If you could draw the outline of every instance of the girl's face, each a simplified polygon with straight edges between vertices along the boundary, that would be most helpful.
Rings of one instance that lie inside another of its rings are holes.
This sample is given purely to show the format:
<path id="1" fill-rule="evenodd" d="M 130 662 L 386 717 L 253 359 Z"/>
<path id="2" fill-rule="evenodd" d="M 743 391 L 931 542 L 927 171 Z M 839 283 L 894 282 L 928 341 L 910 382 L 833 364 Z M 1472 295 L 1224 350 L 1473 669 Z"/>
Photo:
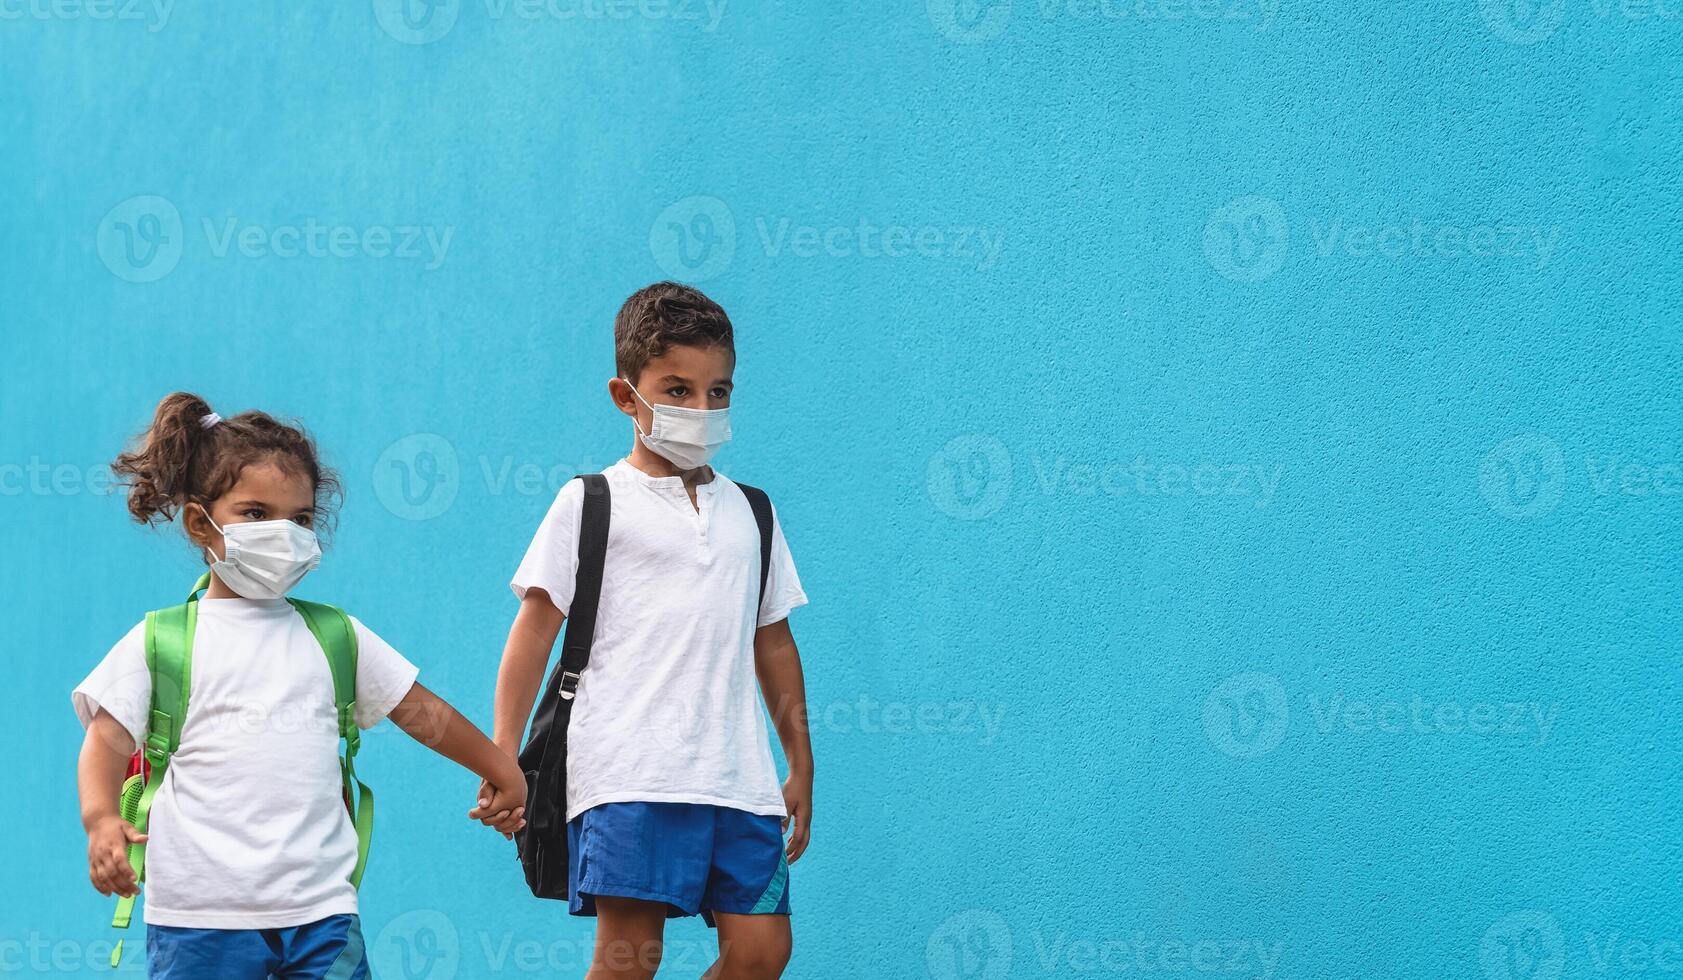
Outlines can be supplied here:
<path id="1" fill-rule="evenodd" d="M 270 459 L 244 466 L 234 485 L 207 507 L 214 526 L 197 506 L 185 508 L 184 523 L 188 536 L 198 547 L 211 549 L 217 556 L 223 556 L 222 535 L 215 527 L 244 522 L 288 519 L 306 527 L 313 527 L 315 512 L 315 489 L 307 475 L 282 468 Z"/>

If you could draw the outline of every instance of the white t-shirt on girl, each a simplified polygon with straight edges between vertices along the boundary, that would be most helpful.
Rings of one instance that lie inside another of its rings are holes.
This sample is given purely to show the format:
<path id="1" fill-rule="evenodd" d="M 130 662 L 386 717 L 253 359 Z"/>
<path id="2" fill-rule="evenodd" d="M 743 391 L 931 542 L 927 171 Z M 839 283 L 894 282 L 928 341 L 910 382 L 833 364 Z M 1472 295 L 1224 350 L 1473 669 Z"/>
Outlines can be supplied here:
<path id="1" fill-rule="evenodd" d="M 806 601 L 780 525 L 776 521 L 764 602 L 758 608 L 760 536 L 749 504 L 738 486 L 718 472 L 710 483 L 696 487 L 699 510 L 691 504 L 680 477 L 650 477 L 623 459 L 605 470 L 611 497 L 610 526 L 594 645 L 589 665 L 582 674 L 568 732 L 567 820 L 602 803 L 635 801 L 713 804 L 765 815 L 786 815 L 758 690 L 752 646 L 756 628 L 778 622 Z M 564 614 L 573 601 L 584 486 L 575 479 L 562 486 L 511 582 L 517 596 L 541 587 Z"/>
<path id="2" fill-rule="evenodd" d="M 285 928 L 357 911 L 356 891 L 347 880 L 356 862 L 357 838 L 343 801 L 332 679 L 326 655 L 299 614 L 285 600 L 200 599 L 189 680 L 189 704 L 181 740 L 151 809 L 143 895 L 144 920 L 151 925 L 233 929 Z M 147 734 L 152 683 L 145 663 L 143 622 L 128 632 L 72 694 L 75 711 L 85 727 L 103 707 L 140 743 Z M 353 617 L 359 646 L 356 721 L 364 729 L 379 723 L 407 694 L 417 678 L 417 668 Z"/>

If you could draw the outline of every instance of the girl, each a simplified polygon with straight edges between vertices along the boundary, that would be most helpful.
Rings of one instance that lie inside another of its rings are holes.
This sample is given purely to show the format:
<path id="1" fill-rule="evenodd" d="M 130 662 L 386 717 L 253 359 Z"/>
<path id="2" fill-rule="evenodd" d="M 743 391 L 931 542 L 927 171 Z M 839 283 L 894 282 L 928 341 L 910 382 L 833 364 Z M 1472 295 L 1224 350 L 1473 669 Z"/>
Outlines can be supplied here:
<path id="1" fill-rule="evenodd" d="M 175 393 L 162 400 L 139 449 L 119 455 L 112 469 L 129 486 L 128 510 L 143 525 L 178 519 L 209 565 L 208 588 L 196 603 L 186 709 L 177 748 L 163 771 L 144 835 L 119 815 L 119 788 L 131 755 L 146 740 L 154 717 L 145 623 L 129 631 L 73 693 L 74 708 L 87 730 L 77 769 L 82 816 L 89 839 L 89 878 L 101 894 L 131 897 L 139 892 L 128 845 L 145 844 L 147 951 L 153 978 L 367 977 L 357 905 L 358 832 L 348 816 L 338 752 L 340 735 L 332 674 L 322 642 L 284 595 L 321 560 L 315 532 L 339 487 L 304 431 L 255 410 L 223 420 L 197 395 Z M 521 827 L 527 785 L 517 765 L 459 713 L 416 681 L 417 668 L 354 618 L 356 647 L 355 726 L 369 728 L 388 716 L 408 734 L 484 778 L 486 789 L 471 816 L 507 835 Z"/>

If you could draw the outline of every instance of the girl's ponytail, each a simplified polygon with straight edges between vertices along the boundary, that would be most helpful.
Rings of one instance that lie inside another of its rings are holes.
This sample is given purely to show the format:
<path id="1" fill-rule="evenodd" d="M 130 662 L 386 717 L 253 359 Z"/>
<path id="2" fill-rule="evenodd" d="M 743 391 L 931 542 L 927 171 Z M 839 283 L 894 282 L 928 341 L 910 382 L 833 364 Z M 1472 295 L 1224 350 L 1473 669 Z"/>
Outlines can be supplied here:
<path id="1" fill-rule="evenodd" d="M 332 524 L 332 507 L 341 493 L 335 473 L 320 464 L 315 443 L 298 423 L 282 421 L 261 411 L 246 411 L 225 419 L 213 413 L 205 399 L 185 391 L 167 395 L 157 406 L 152 423 L 139 440 L 139 448 L 119 455 L 111 467 L 119 482 L 128 486 L 128 509 L 137 522 L 151 524 L 171 521 L 189 501 L 207 506 L 233 487 L 246 466 L 266 461 L 306 478 L 314 489 L 316 510 L 314 527 L 324 530 Z"/>
<path id="2" fill-rule="evenodd" d="M 204 454 L 205 445 L 217 437 L 214 425 L 206 426 L 206 419 L 213 413 L 204 398 L 185 392 L 175 392 L 165 397 L 158 405 L 151 425 L 143 435 L 138 449 L 121 453 L 112 465 L 112 473 L 129 486 L 128 508 L 135 521 L 147 524 L 171 521 L 190 497 L 196 458 Z"/>

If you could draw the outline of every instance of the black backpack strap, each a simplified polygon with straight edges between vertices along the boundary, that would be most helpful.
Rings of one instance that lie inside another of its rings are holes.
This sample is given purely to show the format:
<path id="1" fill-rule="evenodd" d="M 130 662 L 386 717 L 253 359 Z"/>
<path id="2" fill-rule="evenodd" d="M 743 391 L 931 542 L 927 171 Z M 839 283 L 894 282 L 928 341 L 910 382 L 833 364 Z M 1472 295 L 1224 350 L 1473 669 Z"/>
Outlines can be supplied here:
<path id="1" fill-rule="evenodd" d="M 580 675 L 587 667 L 592 649 L 602 584 L 609 525 L 611 497 L 606 477 L 599 473 L 578 476 L 584 486 L 584 492 L 578 543 L 578 565 L 573 599 L 567 616 L 558 678 L 560 699 L 569 700 L 574 698 Z"/>
<path id="2" fill-rule="evenodd" d="M 763 605 L 771 558 L 774 520 L 772 506 L 766 493 L 758 488 L 742 484 L 737 484 L 747 499 L 759 530 L 760 545 L 759 603 L 756 607 L 756 626 L 760 609 Z"/>

